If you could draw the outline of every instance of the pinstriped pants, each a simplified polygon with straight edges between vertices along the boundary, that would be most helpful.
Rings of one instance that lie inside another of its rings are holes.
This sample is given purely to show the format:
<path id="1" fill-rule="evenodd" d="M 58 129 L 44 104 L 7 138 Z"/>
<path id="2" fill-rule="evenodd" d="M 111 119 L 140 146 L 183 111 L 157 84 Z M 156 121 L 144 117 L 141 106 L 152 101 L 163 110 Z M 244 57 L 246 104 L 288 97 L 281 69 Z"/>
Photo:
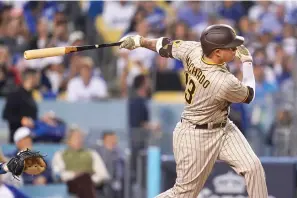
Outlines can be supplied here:
<path id="1" fill-rule="evenodd" d="M 177 124 L 173 134 L 173 149 L 176 165 L 177 178 L 174 187 L 155 197 L 158 198 L 196 198 L 203 187 L 214 165 L 216 160 L 221 160 L 227 163 L 239 174 L 244 176 L 248 192 L 249 198 L 267 198 L 268 195 L 265 178 L 265 173 L 260 161 L 238 128 L 228 119 L 227 125 L 223 128 L 211 129 L 213 130 L 195 129 L 194 125 L 183 120 Z"/>

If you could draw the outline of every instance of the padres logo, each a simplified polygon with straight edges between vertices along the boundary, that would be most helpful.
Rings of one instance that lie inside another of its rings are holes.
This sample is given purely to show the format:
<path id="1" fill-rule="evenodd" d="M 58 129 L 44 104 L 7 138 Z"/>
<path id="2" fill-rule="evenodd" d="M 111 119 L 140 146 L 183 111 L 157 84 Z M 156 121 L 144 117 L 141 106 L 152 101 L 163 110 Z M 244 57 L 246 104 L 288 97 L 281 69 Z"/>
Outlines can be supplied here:
<path id="1" fill-rule="evenodd" d="M 176 40 L 173 42 L 173 46 L 177 48 L 181 45 L 182 41 L 180 40 Z"/>

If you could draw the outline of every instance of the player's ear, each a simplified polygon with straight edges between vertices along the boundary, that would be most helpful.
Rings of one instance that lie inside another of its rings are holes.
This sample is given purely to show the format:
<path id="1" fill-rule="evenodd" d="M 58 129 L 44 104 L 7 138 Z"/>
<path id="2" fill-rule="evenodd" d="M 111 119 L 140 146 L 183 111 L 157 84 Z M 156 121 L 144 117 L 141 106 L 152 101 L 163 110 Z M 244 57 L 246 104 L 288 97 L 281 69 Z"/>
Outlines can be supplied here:
<path id="1" fill-rule="evenodd" d="M 219 57 L 223 56 L 221 54 L 221 50 L 219 49 L 215 49 L 213 53 L 214 53 L 215 56 Z"/>

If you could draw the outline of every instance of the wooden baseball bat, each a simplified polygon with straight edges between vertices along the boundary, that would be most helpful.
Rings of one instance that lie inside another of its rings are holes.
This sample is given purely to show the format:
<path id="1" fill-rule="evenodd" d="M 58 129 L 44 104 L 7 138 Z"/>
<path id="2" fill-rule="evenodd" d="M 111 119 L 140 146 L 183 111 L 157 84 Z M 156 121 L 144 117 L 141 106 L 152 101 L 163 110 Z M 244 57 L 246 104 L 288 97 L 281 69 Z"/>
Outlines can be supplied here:
<path id="1" fill-rule="evenodd" d="M 28 50 L 24 52 L 24 58 L 27 60 L 42 58 L 50 57 L 55 56 L 59 56 L 75 52 L 88 50 L 102 48 L 106 47 L 119 46 L 123 42 L 115 42 L 117 43 L 102 44 L 92 45 L 74 46 L 58 47 L 46 48 L 42 49 Z"/>

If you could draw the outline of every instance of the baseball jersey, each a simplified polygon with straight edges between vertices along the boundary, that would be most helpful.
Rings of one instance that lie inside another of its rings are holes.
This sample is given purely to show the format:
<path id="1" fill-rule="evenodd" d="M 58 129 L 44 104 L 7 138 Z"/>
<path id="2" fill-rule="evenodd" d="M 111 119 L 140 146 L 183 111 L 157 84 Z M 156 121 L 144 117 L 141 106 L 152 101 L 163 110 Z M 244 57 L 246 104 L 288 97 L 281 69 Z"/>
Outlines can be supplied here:
<path id="1" fill-rule="evenodd" d="M 203 59 L 203 54 L 200 42 L 175 40 L 176 41 L 171 42 L 169 47 L 165 47 L 168 56 L 179 60 L 183 63 L 186 80 L 186 85 L 184 99 L 185 97 L 185 107 L 182 114 L 182 118 L 189 121 L 194 124 L 219 123 L 227 119 L 229 112 L 229 107 L 231 103 L 249 103 L 253 96 L 253 90 L 243 84 L 233 74 L 228 71 L 226 63 L 219 65 L 212 64 L 207 62 Z M 162 49 L 164 54 L 164 46 L 160 51 L 160 55 L 162 56 Z"/>

